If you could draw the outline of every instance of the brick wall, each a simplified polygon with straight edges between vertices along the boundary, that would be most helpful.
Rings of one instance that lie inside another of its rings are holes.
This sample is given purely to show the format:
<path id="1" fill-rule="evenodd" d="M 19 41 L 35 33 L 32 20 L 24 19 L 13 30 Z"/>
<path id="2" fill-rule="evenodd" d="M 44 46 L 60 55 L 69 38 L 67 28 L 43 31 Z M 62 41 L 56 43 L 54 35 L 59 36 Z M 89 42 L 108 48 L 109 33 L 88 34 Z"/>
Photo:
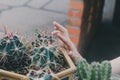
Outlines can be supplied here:
<path id="1" fill-rule="evenodd" d="M 68 20 L 67 28 L 70 35 L 71 40 L 72 40 L 80 52 L 81 54 L 85 53 L 86 50 L 88 46 L 96 31 L 99 26 L 102 16 L 102 12 L 104 3 L 104 0 L 70 0 L 69 5 Z"/>
<path id="2" fill-rule="evenodd" d="M 83 0 L 70 0 L 69 5 L 68 19 L 68 23 L 67 28 L 70 35 L 71 40 L 75 43 L 75 44 L 77 47 L 80 41 L 79 37 L 80 39 L 80 34 L 81 32 L 80 27 L 82 23 L 82 18 L 83 14 L 84 4 Z"/>

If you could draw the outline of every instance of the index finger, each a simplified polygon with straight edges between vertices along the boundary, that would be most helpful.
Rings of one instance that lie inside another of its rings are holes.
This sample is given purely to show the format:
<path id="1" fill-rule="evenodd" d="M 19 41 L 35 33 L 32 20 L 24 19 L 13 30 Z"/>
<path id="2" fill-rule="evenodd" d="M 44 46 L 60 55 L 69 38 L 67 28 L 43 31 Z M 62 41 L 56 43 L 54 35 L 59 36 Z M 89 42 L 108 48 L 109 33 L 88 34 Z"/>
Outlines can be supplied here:
<path id="1" fill-rule="evenodd" d="M 65 32 L 66 30 L 64 27 L 56 22 L 53 22 L 53 24 L 56 29 L 56 30 L 60 30 L 61 32 Z"/>

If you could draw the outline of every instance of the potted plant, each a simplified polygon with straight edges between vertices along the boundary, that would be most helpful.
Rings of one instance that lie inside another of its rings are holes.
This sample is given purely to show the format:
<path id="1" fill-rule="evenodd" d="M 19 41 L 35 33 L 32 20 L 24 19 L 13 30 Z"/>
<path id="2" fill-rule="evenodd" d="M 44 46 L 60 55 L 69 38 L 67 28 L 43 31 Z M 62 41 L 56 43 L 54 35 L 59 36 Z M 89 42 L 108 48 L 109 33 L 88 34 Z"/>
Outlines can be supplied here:
<path id="1" fill-rule="evenodd" d="M 19 79 L 22 80 L 29 80 L 27 79 L 33 80 L 37 80 L 41 79 L 50 80 L 50 78 L 59 80 L 63 79 L 72 80 L 72 74 L 76 68 L 75 67 L 72 61 L 68 55 L 67 54 L 67 50 L 58 46 L 54 45 L 55 41 L 55 40 L 51 35 L 41 34 L 38 33 L 34 41 L 32 41 L 30 46 L 26 46 L 18 36 L 13 34 L 13 33 L 8 34 L 6 33 L 0 40 L 0 69 L 4 69 L 0 71 L 0 79 L 8 78 L 13 78 L 13 80 Z M 5 70 L 7 71 L 4 71 Z"/>
<path id="2" fill-rule="evenodd" d="M 115 74 L 112 74 L 111 71 L 112 68 L 110 62 L 108 61 L 102 61 L 101 63 L 97 62 L 93 62 L 90 64 L 84 59 L 80 60 L 82 61 L 78 61 L 76 65 L 77 69 L 76 73 L 74 77 L 74 80 L 119 80 L 120 76 Z"/>

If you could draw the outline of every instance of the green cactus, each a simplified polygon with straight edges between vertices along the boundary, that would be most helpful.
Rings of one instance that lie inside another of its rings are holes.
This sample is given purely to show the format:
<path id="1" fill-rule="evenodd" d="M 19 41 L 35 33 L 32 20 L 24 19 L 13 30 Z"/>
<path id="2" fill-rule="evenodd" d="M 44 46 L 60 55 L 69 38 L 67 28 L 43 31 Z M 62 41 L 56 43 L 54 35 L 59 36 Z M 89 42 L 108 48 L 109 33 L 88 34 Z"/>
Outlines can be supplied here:
<path id="1" fill-rule="evenodd" d="M 22 69 L 27 66 L 30 65 L 31 61 L 30 57 L 26 54 L 26 49 L 25 47 L 18 37 L 19 36 L 13 35 L 11 32 L 11 35 L 7 35 L 5 36 L 1 39 L 0 40 L 0 68 L 10 71 L 14 71 L 20 73 L 21 69 Z"/>
<path id="2" fill-rule="evenodd" d="M 101 80 L 110 80 L 111 74 L 111 64 L 107 61 L 103 61 L 100 66 L 100 76 Z"/>
<path id="3" fill-rule="evenodd" d="M 99 68 L 100 64 L 97 62 L 92 62 L 91 65 L 92 69 L 91 74 L 92 72 L 91 76 L 91 80 L 99 80 L 99 70 L 100 66 Z"/>
<path id="4" fill-rule="evenodd" d="M 91 78 L 91 67 L 84 58 L 83 60 L 78 61 L 77 64 L 77 68 L 78 76 L 80 80 L 90 80 Z"/>
<path id="5" fill-rule="evenodd" d="M 111 74 L 111 66 L 109 62 L 110 61 L 103 61 L 101 64 L 97 62 L 93 62 L 90 64 L 89 65 L 85 59 L 78 61 L 76 65 L 77 65 L 77 76 L 78 76 L 80 80 L 110 80 Z"/>
<path id="6" fill-rule="evenodd" d="M 5 70 L 10 71 L 21 74 L 28 76 L 30 79 L 31 80 L 40 80 L 42 79 L 47 80 L 51 80 L 53 76 L 58 80 L 60 80 L 55 74 L 69 68 L 69 66 L 64 57 L 62 53 L 63 53 L 60 47 L 56 45 L 55 44 L 56 41 L 54 40 L 52 36 L 44 34 L 39 34 L 37 31 L 37 39 L 30 44 L 32 44 L 32 48 L 31 46 L 26 46 L 17 35 L 15 35 L 12 33 L 8 34 L 5 28 L 5 34 L 0 40 L 0 69 L 4 69 Z"/>
<path id="7" fill-rule="evenodd" d="M 37 39 L 31 43 L 32 45 L 32 47 L 26 46 L 24 45 L 18 36 L 12 34 L 7 34 L 7 31 L 6 33 L 0 40 L 0 69 L 5 69 L 3 70 L 12 71 L 21 74 L 23 74 L 30 77 L 31 80 L 35 80 L 39 79 L 44 78 L 44 80 L 50 80 L 52 75 L 53 76 L 57 73 L 70 67 L 68 65 L 67 63 L 64 59 L 62 52 L 58 46 L 54 45 L 55 41 L 52 36 L 40 34 L 37 35 Z M 50 76 L 45 76 L 48 75 Z"/>
<path id="8" fill-rule="evenodd" d="M 32 44 L 32 47 L 30 51 L 30 55 L 31 57 L 32 63 L 30 67 L 31 71 L 28 75 L 30 76 L 31 80 L 35 78 L 40 79 L 38 78 L 44 77 L 45 74 L 51 75 L 52 77 L 52 75 L 61 71 L 68 68 L 68 66 L 66 62 L 65 63 L 64 58 L 62 54 L 60 53 L 63 53 L 59 50 L 58 46 L 54 45 L 53 45 L 55 41 L 52 36 L 40 34 L 39 35 L 38 33 L 37 38 L 34 42 L 30 43 Z M 48 80 L 50 80 L 49 78 Z"/>

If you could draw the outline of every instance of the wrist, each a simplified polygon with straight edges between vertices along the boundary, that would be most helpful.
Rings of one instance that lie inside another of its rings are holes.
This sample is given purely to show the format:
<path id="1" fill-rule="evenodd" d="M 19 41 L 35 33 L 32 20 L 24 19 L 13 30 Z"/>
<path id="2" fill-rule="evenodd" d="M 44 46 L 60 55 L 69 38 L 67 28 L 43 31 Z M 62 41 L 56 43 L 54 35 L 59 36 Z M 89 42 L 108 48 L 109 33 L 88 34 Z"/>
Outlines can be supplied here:
<path id="1" fill-rule="evenodd" d="M 82 60 L 83 58 L 78 52 L 75 57 L 75 62 Z"/>
<path id="2" fill-rule="evenodd" d="M 69 50 L 73 52 L 73 54 L 72 58 L 76 64 L 76 61 L 78 61 L 84 58 L 81 56 L 73 42 L 69 39 L 68 40 L 68 45 L 69 43 L 68 47 L 69 45 Z"/>
<path id="3" fill-rule="evenodd" d="M 76 62 L 82 60 L 83 58 L 78 51 L 73 51 L 71 52 L 73 53 L 71 57 L 73 60 L 75 64 Z"/>

